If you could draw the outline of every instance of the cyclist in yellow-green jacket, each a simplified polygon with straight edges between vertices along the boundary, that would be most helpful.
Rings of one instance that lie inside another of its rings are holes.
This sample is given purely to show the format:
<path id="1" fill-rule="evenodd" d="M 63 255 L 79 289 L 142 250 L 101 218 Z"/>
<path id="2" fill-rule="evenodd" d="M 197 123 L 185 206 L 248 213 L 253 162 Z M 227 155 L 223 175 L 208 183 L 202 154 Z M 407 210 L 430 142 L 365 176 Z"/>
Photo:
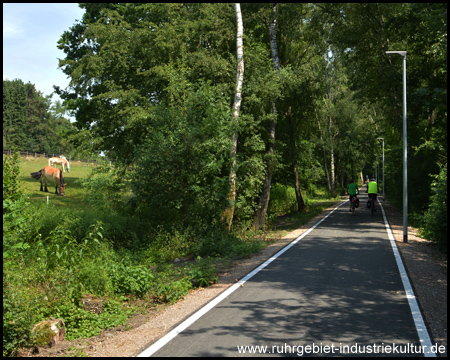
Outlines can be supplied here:
<path id="1" fill-rule="evenodd" d="M 376 180 L 372 178 L 369 183 L 367 192 L 369 197 L 369 199 L 373 199 L 374 201 L 374 210 L 376 213 L 376 206 L 378 190 L 378 186 Z"/>

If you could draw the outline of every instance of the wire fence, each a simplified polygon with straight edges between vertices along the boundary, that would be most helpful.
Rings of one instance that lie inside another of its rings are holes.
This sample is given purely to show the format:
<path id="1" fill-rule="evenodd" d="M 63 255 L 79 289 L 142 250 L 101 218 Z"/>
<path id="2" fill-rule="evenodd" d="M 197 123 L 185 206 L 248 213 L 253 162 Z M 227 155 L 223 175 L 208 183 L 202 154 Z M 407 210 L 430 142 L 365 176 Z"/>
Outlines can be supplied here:
<path id="1" fill-rule="evenodd" d="M 45 159 L 53 157 L 59 157 L 65 154 L 57 153 L 39 153 L 33 152 L 19 151 L 19 155 L 25 157 L 40 158 Z M 84 158 L 73 157 L 69 155 L 66 157 L 69 162 L 72 161 L 79 161 L 89 163 L 97 163 L 101 160 L 98 157 L 94 158 L 95 157 L 89 158 Z M 9 155 L 9 156 L 13 154 L 15 150 L 3 150 L 3 154 Z M 103 157 L 102 159 L 103 161 L 107 161 L 114 162 L 114 160 Z"/>

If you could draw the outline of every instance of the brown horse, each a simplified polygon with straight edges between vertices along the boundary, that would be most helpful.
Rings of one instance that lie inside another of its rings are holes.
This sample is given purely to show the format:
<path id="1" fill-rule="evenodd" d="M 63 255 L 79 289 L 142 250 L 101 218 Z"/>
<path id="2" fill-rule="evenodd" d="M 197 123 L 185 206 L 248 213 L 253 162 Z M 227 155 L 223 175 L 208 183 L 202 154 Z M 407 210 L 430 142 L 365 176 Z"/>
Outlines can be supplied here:
<path id="1" fill-rule="evenodd" d="M 48 180 L 53 181 L 55 184 L 56 193 L 58 196 L 58 188 L 59 186 L 61 196 L 65 196 L 65 185 L 63 175 L 61 169 L 54 168 L 51 166 L 46 166 L 38 172 L 31 173 L 31 176 L 35 179 L 41 179 L 41 186 L 40 191 L 44 191 L 42 186 L 45 178 L 45 192 L 49 192 L 47 188 L 47 184 Z"/>

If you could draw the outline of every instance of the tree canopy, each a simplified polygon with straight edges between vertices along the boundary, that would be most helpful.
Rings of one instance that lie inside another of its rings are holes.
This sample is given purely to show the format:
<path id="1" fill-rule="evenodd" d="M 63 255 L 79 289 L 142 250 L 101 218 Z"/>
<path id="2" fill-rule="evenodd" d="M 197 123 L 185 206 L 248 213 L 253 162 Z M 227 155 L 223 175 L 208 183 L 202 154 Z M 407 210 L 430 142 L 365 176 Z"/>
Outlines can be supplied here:
<path id="1" fill-rule="evenodd" d="M 75 113 L 78 132 L 89 132 L 97 149 L 124 164 L 135 164 L 139 180 L 134 182 L 143 207 L 154 208 L 161 196 L 167 198 L 167 210 L 182 219 L 192 212 L 214 214 L 210 220 L 215 222 L 226 207 L 227 179 L 230 168 L 230 142 L 233 134 L 237 135 L 235 220 L 242 224 L 251 224 L 270 172 L 271 182 L 295 187 L 299 212 L 303 209 L 302 191 L 316 184 L 323 184 L 333 193 L 343 193 L 349 178 L 375 174 L 377 155 L 381 160 L 381 145 L 377 138 L 385 138 L 386 160 L 386 191 L 394 201 L 401 201 L 401 127 L 402 111 L 401 58 L 386 54 L 387 50 L 407 50 L 408 122 L 408 141 L 412 190 L 411 211 L 423 211 L 428 204 L 433 178 L 447 162 L 447 4 L 441 4 L 265 4 L 242 4 L 243 43 L 245 66 L 239 122 L 231 122 L 236 80 L 237 24 L 233 4 L 82 4 L 85 16 L 61 36 L 58 47 L 66 53 L 58 66 L 72 81 L 67 89 L 55 88 L 67 107 Z M 273 65 L 274 43 L 277 47 L 279 66 Z"/>
<path id="2" fill-rule="evenodd" d="M 64 117 L 65 111 L 60 101 L 51 106 L 51 96 L 44 97 L 40 91 L 36 90 L 35 85 L 30 83 L 25 83 L 19 79 L 14 80 L 3 80 L 3 148 L 9 150 L 17 148 L 22 151 L 45 153 L 55 152 L 62 153 L 72 150 L 72 146 L 63 134 L 72 128 L 70 121 Z"/>

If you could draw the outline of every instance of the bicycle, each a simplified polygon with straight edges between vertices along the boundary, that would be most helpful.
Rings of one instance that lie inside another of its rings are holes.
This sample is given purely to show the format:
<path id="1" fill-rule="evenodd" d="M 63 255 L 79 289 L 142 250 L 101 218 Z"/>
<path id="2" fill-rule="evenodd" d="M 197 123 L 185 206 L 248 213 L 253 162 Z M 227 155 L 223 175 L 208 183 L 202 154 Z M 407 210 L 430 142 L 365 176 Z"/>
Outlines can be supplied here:
<path id="1" fill-rule="evenodd" d="M 353 216 L 355 214 L 355 210 L 358 206 L 357 204 L 358 200 L 357 195 L 353 195 L 355 196 L 351 196 L 350 200 L 351 202 L 351 210 Z"/>
<path id="2" fill-rule="evenodd" d="M 375 212 L 375 199 L 373 198 L 368 199 L 370 200 L 371 215 L 373 216 Z"/>

